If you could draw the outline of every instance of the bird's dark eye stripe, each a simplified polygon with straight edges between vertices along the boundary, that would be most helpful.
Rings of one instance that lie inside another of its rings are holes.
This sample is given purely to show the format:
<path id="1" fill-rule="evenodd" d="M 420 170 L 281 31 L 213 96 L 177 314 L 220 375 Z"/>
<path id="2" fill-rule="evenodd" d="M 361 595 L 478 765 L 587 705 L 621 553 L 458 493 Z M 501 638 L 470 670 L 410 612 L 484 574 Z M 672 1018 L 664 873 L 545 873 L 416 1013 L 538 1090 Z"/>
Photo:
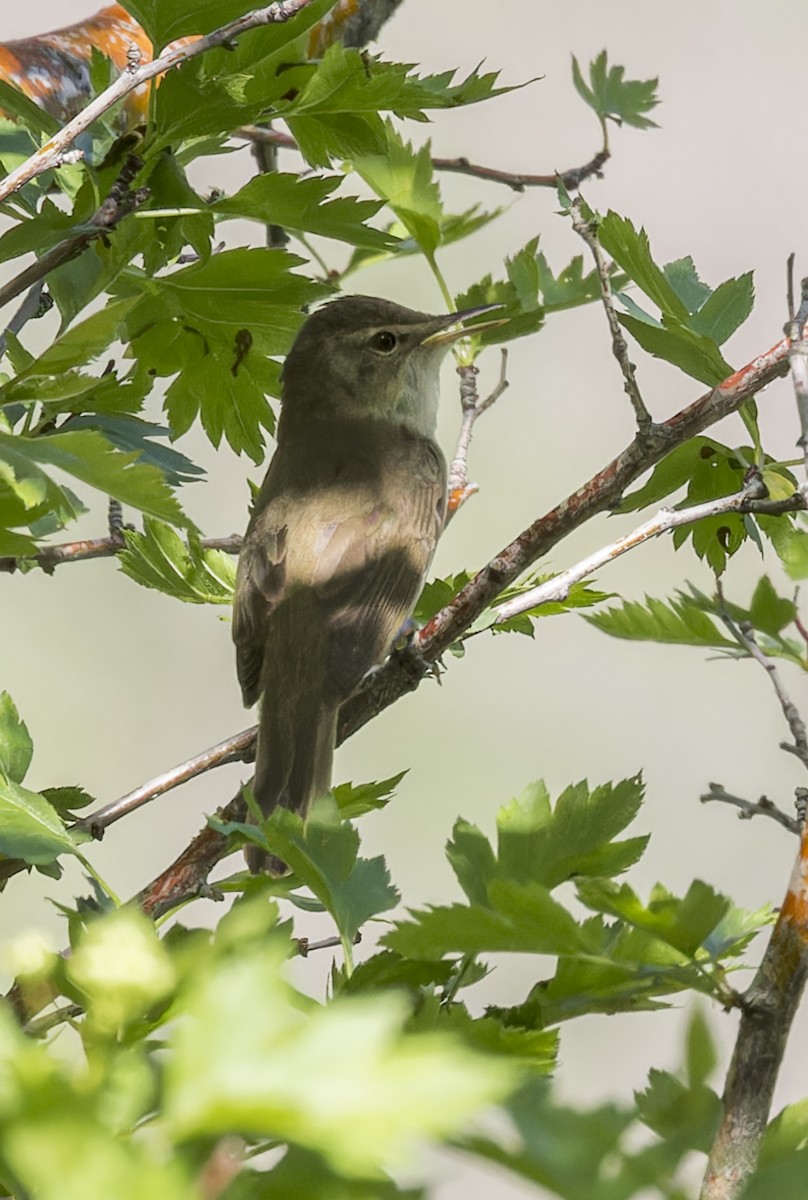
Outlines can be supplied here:
<path id="1" fill-rule="evenodd" d="M 389 353 L 393 351 L 397 344 L 397 338 L 391 331 L 382 330 L 373 335 L 370 343 L 373 349 L 385 353 Z"/>

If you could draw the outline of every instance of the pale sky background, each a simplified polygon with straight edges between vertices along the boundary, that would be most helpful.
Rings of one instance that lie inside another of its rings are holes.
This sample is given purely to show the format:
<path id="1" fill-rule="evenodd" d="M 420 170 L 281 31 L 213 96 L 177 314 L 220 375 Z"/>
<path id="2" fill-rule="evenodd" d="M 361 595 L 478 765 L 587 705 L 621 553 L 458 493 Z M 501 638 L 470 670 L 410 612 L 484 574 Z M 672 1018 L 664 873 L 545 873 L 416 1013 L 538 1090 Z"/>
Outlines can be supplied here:
<path id="1" fill-rule="evenodd" d="M 540 622 L 533 641 L 513 635 L 475 639 L 462 662 L 449 658 L 441 689 L 429 682 L 359 734 L 338 754 L 336 779 L 368 780 L 413 768 L 389 809 L 361 822 L 364 854 L 384 853 L 408 906 L 449 901 L 457 894 L 442 848 L 458 813 L 492 831 L 496 808 L 534 778 L 545 777 L 552 793 L 585 776 L 592 785 L 645 770 L 649 799 L 632 832 L 651 832 L 651 848 L 628 880 L 645 896 L 656 879 L 680 893 L 698 876 L 750 908 L 781 900 L 791 868 L 793 840 L 772 822 L 739 823 L 732 811 L 698 804 L 708 779 L 753 798 L 764 792 L 785 806 L 802 778 L 796 761 L 777 748 L 787 732 L 767 680 L 755 665 L 709 662 L 700 651 L 612 641 L 570 615 Z M 786 315 L 786 258 L 797 252 L 797 278 L 808 272 L 805 220 L 806 168 L 802 145 L 804 58 L 804 5 L 784 0 L 770 4 L 569 0 L 562 5 L 532 0 L 407 0 L 382 33 L 387 56 L 437 71 L 485 62 L 514 84 L 540 75 L 542 80 L 491 103 L 437 116 L 432 126 L 408 125 L 413 140 L 432 135 L 435 153 L 533 173 L 567 168 L 588 160 L 600 144 L 596 117 L 578 100 L 570 78 L 570 54 L 587 64 L 603 47 L 632 79 L 659 75 L 658 131 L 613 130 L 613 160 L 583 194 L 601 212 L 611 207 L 646 227 L 658 262 L 691 254 L 708 284 L 754 269 L 758 301 L 754 313 L 725 351 L 737 367 L 779 340 Z M 1 687 L 10 690 L 36 742 L 32 787 L 78 782 L 104 803 L 251 722 L 240 706 L 228 626 L 219 609 L 189 607 L 132 585 L 107 561 L 61 567 L 54 576 L 2 577 Z M 482 489 L 449 529 L 434 567 L 441 573 L 480 566 L 533 519 L 587 479 L 630 440 L 632 420 L 599 308 L 554 316 L 539 335 L 512 345 L 507 393 L 478 429 L 470 470 Z M 578 1100 L 628 1099 L 652 1067 L 678 1068 L 685 1006 L 666 1013 L 580 1020 L 563 1032 L 559 1084 L 563 1096 Z M 510 211 L 473 240 L 445 250 L 440 261 L 452 289 L 461 290 L 537 234 L 556 270 L 582 249 L 548 190 L 517 195 L 491 184 L 444 175 L 441 182 L 449 207 L 508 205 Z M 134 893 L 173 857 L 248 771 L 230 767 L 194 782 L 112 828 L 93 858 L 121 895 Z M 210 536 L 243 530 L 248 499 L 246 481 L 263 473 L 224 449 L 217 455 L 196 432 L 180 446 L 208 466 L 209 480 L 184 494 L 188 511 Z M 665 541 L 639 549 L 600 575 L 598 585 L 632 598 L 664 595 L 687 580 L 709 590 L 709 572 Z M 43 898 L 74 895 L 84 884 L 70 869 L 62 886 L 37 876 L 11 882 L 0 915 L 6 930 L 37 922 L 64 940 L 62 921 Z M 353 287 L 421 308 L 440 308 L 440 298 L 425 266 L 413 260 L 368 271 Z M 92 0 L 30 0 L 26 6 L 3 5 L 0 39 L 21 38 L 93 12 Z M 434 1165 L 439 1200 L 495 1193 L 504 1200 L 540 1194 L 493 1170 L 469 1176 L 464 1165 L 445 1157 Z M 704 389 L 636 350 L 639 381 L 654 416 L 664 419 Z M 791 458 L 798 431 L 791 388 L 779 381 L 760 400 L 768 451 Z M 535 959 L 508 957 L 471 996 L 477 1004 L 518 1002 L 538 975 Z M 632 520 L 603 517 L 557 549 L 545 567 L 560 569 L 631 527 Z M 808 1019 L 802 1013 L 794 1031 L 775 1106 L 802 1095 Z M 235 188 L 251 169 L 248 151 L 196 168 L 197 185 Z M 755 552 L 747 548 L 727 573 L 727 594 L 745 602 L 762 568 Z M 709 1015 L 726 1066 L 737 1019 L 712 1005 Z M 446 369 L 443 441 L 450 450 L 457 417 L 455 380 Z M 300 986 L 320 990 L 325 957 L 298 964 Z M 783 674 L 796 701 L 808 712 L 804 677 L 786 667 Z M 499 354 L 490 351 L 482 363 L 481 389 L 496 382 Z M 229 224 L 230 245 L 261 237 L 256 227 Z M 715 431 L 730 444 L 746 440 L 738 418 Z M 103 534 L 103 511 L 81 526 L 88 536 Z M 782 591 L 789 587 L 772 562 L 769 568 Z"/>

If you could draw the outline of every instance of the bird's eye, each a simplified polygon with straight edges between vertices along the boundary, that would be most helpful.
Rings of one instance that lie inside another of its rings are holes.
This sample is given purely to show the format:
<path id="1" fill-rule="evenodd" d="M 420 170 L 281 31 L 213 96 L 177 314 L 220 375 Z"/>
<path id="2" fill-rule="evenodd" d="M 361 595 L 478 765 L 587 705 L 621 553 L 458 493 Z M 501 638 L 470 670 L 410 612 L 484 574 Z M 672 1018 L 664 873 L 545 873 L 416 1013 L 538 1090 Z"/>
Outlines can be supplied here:
<path id="1" fill-rule="evenodd" d="M 375 350 L 385 354 L 390 354 L 396 347 L 397 343 L 397 339 L 395 335 L 388 331 L 380 331 L 373 336 L 370 343 L 371 347 Z"/>

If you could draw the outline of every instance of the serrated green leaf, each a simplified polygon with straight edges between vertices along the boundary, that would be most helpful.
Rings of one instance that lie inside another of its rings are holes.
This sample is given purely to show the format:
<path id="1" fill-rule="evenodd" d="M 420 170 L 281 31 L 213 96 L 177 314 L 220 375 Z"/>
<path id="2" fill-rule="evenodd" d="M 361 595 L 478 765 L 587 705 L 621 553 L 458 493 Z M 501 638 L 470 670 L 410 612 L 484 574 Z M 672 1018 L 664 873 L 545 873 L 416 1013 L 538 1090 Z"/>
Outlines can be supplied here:
<path id="1" fill-rule="evenodd" d="M 147 517 L 144 522 L 144 533 L 124 529 L 126 547 L 118 556 L 120 571 L 138 583 L 188 603 L 231 604 L 235 587 L 236 565 L 232 557 L 220 551 L 202 548 L 198 538 L 192 535 L 186 544 L 172 528 L 164 523 Z"/>
<path id="2" fill-rule="evenodd" d="M 209 210 L 220 215 L 249 218 L 288 229 L 333 238 L 355 246 L 384 251 L 395 246 L 396 240 L 390 234 L 372 227 L 365 222 L 382 208 L 382 203 L 345 196 L 328 199 L 341 182 L 341 177 L 313 176 L 306 178 L 284 173 L 256 175 L 233 196 L 216 201 Z"/>
<path id="3" fill-rule="evenodd" d="M 632 335 L 643 349 L 652 355 L 676 366 L 692 377 L 713 387 L 732 374 L 732 369 L 720 353 L 715 343 L 709 338 L 698 334 L 683 325 L 670 321 L 664 326 L 656 326 L 627 314 L 618 314 L 619 321 Z"/>
<path id="4" fill-rule="evenodd" d="M 701 281 L 691 256 L 687 256 L 664 265 L 663 271 L 667 279 L 682 301 L 690 314 L 697 313 L 712 294 L 710 287 Z"/>
<path id="5" fill-rule="evenodd" d="M 345 783 L 336 786 L 331 790 L 341 818 L 351 820 L 366 813 L 384 808 L 395 795 L 395 790 L 408 771 L 403 771 L 385 780 L 361 784 Z"/>
<path id="6" fill-rule="evenodd" d="M 125 318 L 136 302 L 135 297 L 128 297 L 111 301 L 104 307 L 59 336 L 51 346 L 29 364 L 20 379 L 44 376 L 58 376 L 76 367 L 88 364 L 102 353 L 120 334 Z"/>
<path id="7" fill-rule="evenodd" d="M 603 247 L 626 273 L 657 306 L 663 314 L 674 319 L 679 324 L 686 325 L 689 317 L 688 309 L 662 270 L 652 259 L 647 232 L 642 228 L 638 231 L 629 220 L 610 210 L 598 225 L 598 237 Z"/>
<path id="8" fill-rule="evenodd" d="M 8 692 L 4 691 L 0 695 L 0 771 L 13 783 L 20 784 L 25 777 L 33 755 L 33 744 L 26 726 L 21 719 L 14 703 Z"/>
<path id="9" fill-rule="evenodd" d="M 730 908 L 730 901 L 699 880 L 693 881 L 684 897 L 680 900 L 659 885 L 654 888 L 648 906 L 643 905 L 631 887 L 624 883 L 619 885 L 610 880 L 600 879 L 580 880 L 576 888 L 583 903 L 597 912 L 607 913 L 620 918 L 636 928 L 647 932 L 684 954 L 692 956 L 700 949 Z"/>
<path id="10" fill-rule="evenodd" d="M 695 332 L 708 338 L 720 346 L 732 335 L 749 316 L 754 306 L 753 274 L 749 272 L 739 277 L 730 279 L 720 284 L 696 313 L 691 317 L 690 326 Z"/>
<path id="11" fill-rule="evenodd" d="M 59 469 L 110 496 L 149 514 L 179 525 L 188 526 L 189 522 L 157 468 L 138 462 L 138 455 L 120 453 L 99 433 L 89 430 L 59 433 L 46 437 L 18 437 L 0 434 L 0 460 L 5 460 L 13 468 L 27 469 L 44 489 L 50 482 L 41 467 L 45 466 Z"/>
<path id="12" fill-rule="evenodd" d="M 345 946 L 350 947 L 361 925 L 372 917 L 398 904 L 399 896 L 392 884 L 383 858 L 365 859 L 358 857 L 359 839 L 355 829 L 348 823 L 324 815 L 321 807 L 311 814 L 305 824 L 298 815 L 278 807 L 264 823 L 270 847 L 285 862 L 324 905 L 334 918 Z"/>
<path id="13" fill-rule="evenodd" d="M 602 121 L 609 119 L 638 128 L 657 128 L 656 123 L 644 115 L 659 103 L 656 93 L 658 82 L 656 78 L 643 81 L 624 79 L 625 68 L 621 66 L 608 66 L 607 53 L 604 49 L 589 65 L 589 87 L 585 82 L 577 60 L 573 55 L 573 79 L 576 89 L 588 106 L 593 109 Z"/>
<path id="14" fill-rule="evenodd" d="M 66 819 L 72 819 L 74 812 L 96 802 L 95 798 L 78 785 L 43 788 L 41 794 L 56 811 L 61 816 Z"/>
<path id="15" fill-rule="evenodd" d="M 390 207 L 410 235 L 427 256 L 432 256 L 440 244 L 443 209 L 438 186 L 434 181 L 429 144 L 416 151 L 410 144 L 403 141 L 389 121 L 384 127 L 386 146 L 382 154 L 353 158 L 353 168 L 376 194 Z"/>
<path id="16" fill-rule="evenodd" d="M 17 858 L 31 864 L 47 864 L 63 853 L 75 853 L 76 846 L 59 815 L 43 796 L 21 786 L 0 772 L 0 853 L 10 858 Z"/>
<path id="17" fill-rule="evenodd" d="M 411 920 L 397 922 L 394 929 L 382 939 L 384 946 L 404 956 L 417 959 L 436 959 L 448 953 L 472 954 L 495 952 L 554 954 L 569 954 L 587 951 L 588 944 L 574 918 L 539 883 L 521 885 L 505 880 L 493 880 L 489 888 L 490 908 L 474 904 L 433 907 L 413 912 Z"/>
<path id="18" fill-rule="evenodd" d="M 646 596 L 644 605 L 638 602 L 628 601 L 603 613 L 584 615 L 584 619 L 610 636 L 631 640 L 696 646 L 717 649 L 736 649 L 736 643 L 722 632 L 711 617 L 700 609 L 691 599 L 680 593 L 678 598 L 667 602 Z"/>
<path id="19" fill-rule="evenodd" d="M 624 871 L 640 857 L 647 842 L 645 836 L 615 843 L 612 839 L 634 819 L 642 803 L 643 785 L 639 776 L 614 784 L 607 784 L 590 791 L 584 782 L 564 790 L 551 810 L 546 789 L 542 783 L 534 784 L 500 811 L 497 818 L 498 844 L 498 876 L 520 881 L 536 881 L 551 889 L 570 878 L 588 875 L 606 876 Z"/>

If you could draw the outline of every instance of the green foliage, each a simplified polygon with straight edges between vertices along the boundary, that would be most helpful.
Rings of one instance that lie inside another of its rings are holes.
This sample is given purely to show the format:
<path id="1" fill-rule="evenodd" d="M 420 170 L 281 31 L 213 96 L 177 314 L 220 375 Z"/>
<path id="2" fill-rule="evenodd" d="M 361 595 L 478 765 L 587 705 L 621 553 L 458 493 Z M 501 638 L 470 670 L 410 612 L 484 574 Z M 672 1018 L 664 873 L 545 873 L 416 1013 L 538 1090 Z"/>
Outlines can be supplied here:
<path id="1" fill-rule="evenodd" d="M 659 319 L 643 309 L 629 295 L 620 294 L 628 312 L 619 320 L 646 351 L 671 363 L 702 382 L 714 387 L 733 372 L 718 349 L 750 315 L 754 297 L 751 273 L 726 281 L 713 291 L 701 282 L 691 258 L 684 258 L 661 268 L 653 261 L 647 231 L 636 229 L 630 220 L 610 211 L 598 224 L 598 237 L 604 248 L 628 277 L 659 310 Z"/>
<path id="2" fill-rule="evenodd" d="M 808 669 L 804 638 L 798 625 L 799 615 L 794 599 L 779 596 L 767 575 L 758 581 L 748 608 L 718 596 L 709 597 L 691 585 L 689 593 L 677 592 L 676 598 L 666 602 L 646 596 L 645 605 L 632 601 L 626 601 L 602 613 L 585 615 L 587 621 L 611 636 L 630 640 L 695 646 L 719 650 L 723 657 L 740 658 L 748 656 L 748 652 L 726 624 L 727 620 L 737 629 L 749 632 L 768 657 L 785 659 L 804 670 Z"/>
<path id="3" fill-rule="evenodd" d="M 75 781 L 37 791 L 31 786 L 32 739 L 8 693 L 0 694 L 0 879 L 7 888 L 28 867 L 57 880 L 66 854 L 88 872 L 94 897 L 58 907 L 67 918 L 71 954 L 62 956 L 23 927 L 4 949 L 3 964 L 17 976 L 16 1000 L 34 1015 L 25 1033 L 0 1003 L 0 1191 L 49 1199 L 194 1200 L 204 1191 L 234 1200 L 416 1200 L 411 1153 L 423 1141 L 448 1144 L 567 1200 L 680 1199 L 692 1157 L 709 1146 L 719 1106 L 710 1084 L 716 1053 L 698 1012 L 688 1027 L 682 1071 L 654 1070 L 635 1100 L 576 1109 L 558 1101 L 551 1082 L 569 1021 L 593 1014 L 650 1012 L 690 991 L 728 1002 L 726 977 L 773 912 L 745 912 L 698 879 L 678 893 L 626 879 L 643 854 L 648 835 L 627 832 L 643 801 L 642 779 L 566 787 L 554 802 L 538 782 L 498 811 L 495 839 L 459 817 L 445 851 L 459 888 L 457 901 L 405 912 L 383 856 L 362 854 L 357 819 L 386 805 L 402 777 L 335 788 L 306 819 L 281 808 L 256 824 L 210 821 L 239 848 L 253 842 L 289 863 L 282 879 L 252 878 L 239 868 L 220 886 L 236 900 L 215 927 L 156 929 L 96 874 L 80 815 L 95 802 Z M 319 61 L 308 60 L 307 34 L 335 0 L 314 0 L 290 21 L 263 26 L 170 72 L 153 94 L 144 127 L 118 141 L 118 113 L 105 114 L 82 138 L 83 161 L 46 174 L 5 203 L 0 261 L 17 264 L 90 232 L 133 147 L 140 204 L 47 278 L 60 326 L 35 355 L 26 330 L 5 333 L 0 388 L 0 556 L 31 556 L 85 512 L 93 491 L 144 513 L 142 532 L 125 526 L 119 568 L 131 580 L 189 603 L 228 604 L 233 593 L 234 559 L 204 547 L 177 494 L 203 471 L 175 445 L 198 422 L 210 442 L 260 461 L 274 426 L 282 363 L 307 308 L 376 261 L 419 258 L 451 308 L 498 303 L 504 324 L 468 338 L 463 355 L 540 330 L 551 315 L 600 300 L 601 281 L 580 254 L 555 271 L 534 238 L 479 279 L 444 280 L 438 254 L 503 215 L 505 208 L 447 210 L 426 142 L 411 144 L 400 125 L 507 92 L 494 73 L 420 75 L 415 67 L 332 45 Z M 612 211 L 596 221 L 624 326 L 643 348 L 711 387 L 731 371 L 721 349 L 750 313 L 754 296 L 750 274 L 708 288 L 689 256 L 658 266 L 644 231 Z M 764 653 L 807 667 L 797 603 L 763 576 L 746 607 L 693 589 L 666 600 L 627 601 L 586 619 L 612 636 L 697 646 L 743 657 L 726 621 L 751 629 Z M 737 492 L 754 463 L 774 498 L 791 494 L 795 479 L 762 451 L 755 406 L 743 411 L 751 445 L 734 448 L 700 436 L 671 452 L 620 506 L 624 513 L 657 504 L 685 488 L 684 505 Z M 198 191 L 199 166 L 234 151 L 233 130 L 283 118 L 314 174 L 260 173 L 229 196 Z M 731 515 L 675 531 L 717 573 L 746 539 L 767 536 L 793 580 L 808 577 L 808 533 L 801 522 Z M 602 124 L 652 128 L 657 80 L 630 80 L 601 53 L 584 73 L 573 58 L 574 86 Z M 804 1194 L 806 1107 L 797 1103 L 774 1121 L 747 1197 Z M 128 0 L 157 46 L 208 31 L 253 9 L 242 0 Z M 0 152 L 0 166 L 9 171 L 55 129 L 52 117 L 1 83 Z M 533 632 L 536 618 L 594 606 L 611 597 L 580 583 L 565 597 L 495 627 L 496 608 L 550 578 L 532 573 L 504 591 L 467 632 Z M 336 932 L 328 993 L 315 1000 L 296 985 L 290 960 L 311 945 L 301 915 L 312 914 Z M 218 229 L 240 218 L 286 229 L 297 248 L 215 247 Z M 499 954 L 522 953 L 529 983 L 484 1008 L 478 989 Z M 415 616 L 425 623 L 472 578 L 460 571 L 425 586 Z M 114 76 L 97 52 L 89 65 L 95 92 Z M 341 271 L 323 260 L 335 247 L 346 259 Z M 340 170 L 359 195 L 340 194 Z M 209 1178 L 223 1162 L 230 1182 Z"/>
<path id="4" fill-rule="evenodd" d="M 656 78 L 643 81 L 624 79 L 625 68 L 621 66 L 609 66 L 605 49 L 589 64 L 589 84 L 585 82 L 577 58 L 573 57 L 573 79 L 576 90 L 585 102 L 597 115 L 603 127 L 605 137 L 607 120 L 641 129 L 654 128 L 656 124 L 645 115 L 659 103 L 656 93 L 658 82 Z"/>
<path id="5" fill-rule="evenodd" d="M 146 517 L 143 534 L 130 530 L 124 530 L 126 549 L 118 556 L 121 571 L 136 582 L 186 602 L 200 604 L 205 603 L 232 604 L 236 569 L 233 559 L 221 551 L 202 547 L 197 535 L 191 532 L 186 545 L 174 530 L 164 523 Z"/>

